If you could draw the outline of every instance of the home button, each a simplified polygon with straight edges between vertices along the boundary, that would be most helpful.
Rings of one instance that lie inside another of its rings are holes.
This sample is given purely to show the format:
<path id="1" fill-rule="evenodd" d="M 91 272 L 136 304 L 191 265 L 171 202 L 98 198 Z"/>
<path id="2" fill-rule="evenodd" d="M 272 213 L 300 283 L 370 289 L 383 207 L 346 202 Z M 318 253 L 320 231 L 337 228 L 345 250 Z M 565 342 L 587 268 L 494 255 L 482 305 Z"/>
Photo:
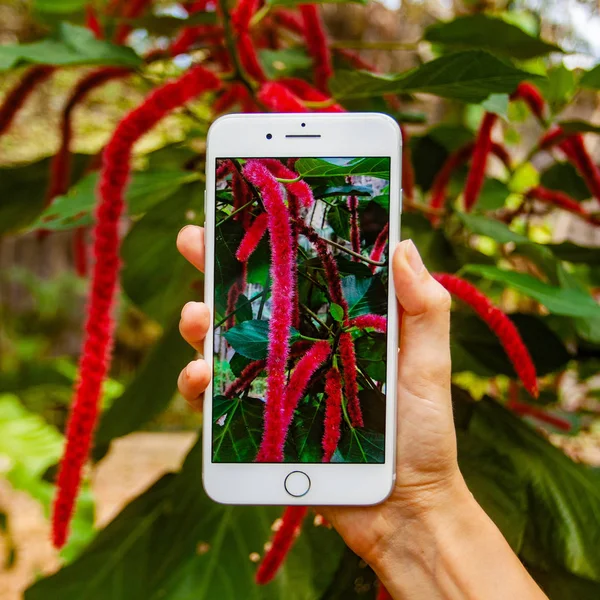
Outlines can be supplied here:
<path id="1" fill-rule="evenodd" d="M 294 497 L 302 497 L 309 491 L 311 484 L 310 478 L 303 472 L 299 471 L 293 471 L 287 475 L 284 484 L 287 493 Z"/>

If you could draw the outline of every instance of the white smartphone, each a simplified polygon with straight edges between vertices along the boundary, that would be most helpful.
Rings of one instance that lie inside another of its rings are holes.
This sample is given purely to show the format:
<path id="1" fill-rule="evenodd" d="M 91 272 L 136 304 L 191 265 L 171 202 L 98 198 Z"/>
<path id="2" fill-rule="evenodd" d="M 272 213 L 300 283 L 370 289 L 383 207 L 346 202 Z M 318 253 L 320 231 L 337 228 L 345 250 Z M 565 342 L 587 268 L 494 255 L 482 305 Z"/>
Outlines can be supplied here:
<path id="1" fill-rule="evenodd" d="M 383 501 L 391 491 L 395 479 L 396 399 L 398 328 L 397 307 L 389 263 L 390 253 L 400 238 L 401 192 L 401 135 L 397 123 L 386 115 L 373 113 L 227 115 L 215 121 L 208 132 L 205 205 L 206 229 L 205 299 L 213 319 L 205 343 L 205 357 L 212 362 L 212 379 L 204 398 L 203 484 L 209 496 L 217 502 L 230 504 L 371 505 Z"/>

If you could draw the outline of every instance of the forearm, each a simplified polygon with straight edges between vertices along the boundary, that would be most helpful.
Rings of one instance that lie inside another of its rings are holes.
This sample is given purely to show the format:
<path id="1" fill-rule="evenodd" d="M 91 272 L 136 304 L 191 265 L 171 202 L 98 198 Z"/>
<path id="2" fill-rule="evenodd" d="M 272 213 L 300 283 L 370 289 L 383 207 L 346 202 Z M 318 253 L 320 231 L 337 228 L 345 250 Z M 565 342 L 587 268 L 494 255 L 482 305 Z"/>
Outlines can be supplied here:
<path id="1" fill-rule="evenodd" d="M 423 511 L 420 506 L 411 511 L 403 508 L 393 531 L 381 545 L 380 550 L 370 561 L 375 571 L 394 599 L 427 600 L 445 599 L 452 600 L 504 600 L 509 597 L 524 600 L 542 600 L 546 597 L 525 569 L 500 532 L 462 483 L 447 501 L 439 503 L 435 509 Z"/>

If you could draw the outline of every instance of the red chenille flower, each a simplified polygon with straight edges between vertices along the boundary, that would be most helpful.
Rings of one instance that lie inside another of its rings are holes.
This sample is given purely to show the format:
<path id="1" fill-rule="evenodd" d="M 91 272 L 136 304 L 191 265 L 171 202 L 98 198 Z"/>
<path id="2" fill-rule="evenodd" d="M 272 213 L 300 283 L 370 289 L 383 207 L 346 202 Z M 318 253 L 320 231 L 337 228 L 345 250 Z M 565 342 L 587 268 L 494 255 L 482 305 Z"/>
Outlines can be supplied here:
<path id="1" fill-rule="evenodd" d="M 236 258 L 242 262 L 246 262 L 255 250 L 267 230 L 268 222 L 268 218 L 266 213 L 261 213 L 254 220 L 242 239 L 236 253 Z"/>
<path id="2" fill-rule="evenodd" d="M 332 367 L 326 375 L 325 392 L 326 406 L 324 426 L 324 433 L 322 442 L 323 452 L 323 462 L 330 462 L 339 442 L 341 434 L 342 408 L 342 397 L 341 376 L 339 371 L 336 367 Z"/>
<path id="3" fill-rule="evenodd" d="M 308 112 L 308 110 L 298 97 L 294 94 L 284 85 L 274 81 L 263 83 L 257 95 L 258 100 L 264 104 L 269 109 L 275 112 L 290 113 L 297 113 Z"/>
<path id="4" fill-rule="evenodd" d="M 385 316 L 374 314 L 365 314 L 354 318 L 349 321 L 349 325 L 361 329 L 372 328 L 379 332 L 384 333 L 387 331 L 387 319 Z"/>
<path id="5" fill-rule="evenodd" d="M 344 389 L 350 421 L 354 427 L 363 427 L 364 423 L 358 395 L 357 370 L 356 358 L 353 339 L 349 332 L 344 332 L 340 334 L 339 343 L 339 350 L 344 378 Z"/>

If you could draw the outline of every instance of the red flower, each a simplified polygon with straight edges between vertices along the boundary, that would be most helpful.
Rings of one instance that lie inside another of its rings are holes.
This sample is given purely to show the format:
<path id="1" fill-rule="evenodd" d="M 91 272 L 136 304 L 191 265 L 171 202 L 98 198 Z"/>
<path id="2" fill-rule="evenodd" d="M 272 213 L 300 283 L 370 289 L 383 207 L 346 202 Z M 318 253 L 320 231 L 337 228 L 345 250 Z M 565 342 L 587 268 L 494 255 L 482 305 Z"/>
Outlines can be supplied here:
<path id="1" fill-rule="evenodd" d="M 286 183 L 285 184 L 286 189 L 297 198 L 301 205 L 305 208 L 310 208 L 314 202 L 314 198 L 312 190 L 308 184 L 302 180 Z M 287 167 L 277 159 L 265 158 L 260 160 L 274 176 L 280 179 L 298 179 L 298 173 Z"/>
<path id="2" fill-rule="evenodd" d="M 237 51 L 243 68 L 250 77 L 261 83 L 266 81 L 266 77 L 259 60 L 253 43 L 250 35 L 247 31 L 243 31 L 238 34 L 237 43 Z"/>
<path id="3" fill-rule="evenodd" d="M 73 238 L 73 252 L 75 268 L 77 275 L 81 277 L 87 276 L 88 268 L 88 261 L 87 254 L 88 254 L 86 242 L 86 228 L 80 227 L 74 231 Z"/>
<path id="4" fill-rule="evenodd" d="M 257 10 L 259 4 L 258 0 L 239 0 L 234 8 L 231 12 L 231 22 L 237 32 L 247 32 L 250 26 L 250 22 Z"/>
<path id="5" fill-rule="evenodd" d="M 548 131 L 540 140 L 538 146 L 539 144 L 540 149 L 548 150 L 554 146 L 565 140 L 568 136 L 561 126 L 557 126 Z"/>
<path id="6" fill-rule="evenodd" d="M 364 329 L 371 328 L 382 333 L 386 333 L 387 329 L 387 319 L 385 316 L 374 314 L 365 314 L 354 318 L 349 321 L 349 326 L 357 327 L 359 329 Z"/>
<path id="7" fill-rule="evenodd" d="M 236 167 L 232 163 L 232 191 L 234 203 L 233 204 L 234 211 L 238 211 L 233 218 L 237 221 L 241 221 L 244 229 L 248 229 L 250 217 L 249 206 L 247 206 L 252 200 L 252 192 Z"/>
<path id="8" fill-rule="evenodd" d="M 588 212 L 574 199 L 567 194 L 562 192 L 545 188 L 541 186 L 537 186 L 527 192 L 527 196 L 545 203 L 550 204 L 581 217 L 591 223 L 600 224 L 599 220 Z"/>
<path id="9" fill-rule="evenodd" d="M 300 5 L 300 12 L 302 16 L 304 25 L 304 34 L 308 51 L 312 58 L 315 72 L 315 81 L 317 88 L 323 92 L 327 92 L 328 86 L 328 81 L 333 74 L 332 59 L 322 21 L 319 14 L 317 5 L 311 4 Z"/>
<path id="10" fill-rule="evenodd" d="M 280 83 L 272 81 L 263 84 L 260 89 L 257 96 L 258 100 L 264 104 L 269 109 L 275 112 L 290 113 L 295 113 L 308 112 L 308 110 L 297 96 L 290 91 L 287 87 Z"/>
<path id="11" fill-rule="evenodd" d="M 17 85 L 9 91 L 0 109 L 0 136 L 8 129 L 17 113 L 37 85 L 47 79 L 55 70 L 55 66 L 41 65 L 37 65 L 28 70 Z"/>
<path id="12" fill-rule="evenodd" d="M 124 206 L 124 193 L 129 177 L 132 149 L 135 142 L 167 114 L 206 90 L 219 88 L 220 82 L 216 76 L 200 65 L 190 70 L 181 77 L 154 90 L 140 106 L 129 113 L 119 124 L 103 153 L 103 166 L 99 187 L 99 201 L 94 232 L 94 252 L 96 260 L 92 279 L 86 328 L 79 368 L 78 382 L 67 430 L 66 445 L 58 476 L 53 516 L 53 540 L 56 547 L 64 545 L 81 478 L 81 470 L 88 455 L 97 415 L 101 387 L 109 365 L 114 329 L 112 311 L 118 280 L 119 262 L 119 222 Z"/>
<path id="13" fill-rule="evenodd" d="M 512 165 L 512 161 L 510 156 L 505 146 L 496 142 L 492 142 L 491 153 L 495 155 L 498 159 L 502 161 L 506 168 L 510 170 Z"/>
<path id="14" fill-rule="evenodd" d="M 384 227 L 377 237 L 372 250 L 370 257 L 371 260 L 378 262 L 380 262 L 383 255 L 387 247 L 388 239 L 389 228 L 389 224 L 387 222 Z M 369 265 L 370 270 L 374 273 L 377 268 L 375 265 Z"/>
<path id="15" fill-rule="evenodd" d="M 358 197 L 353 195 L 348 197 L 347 203 L 350 215 L 350 233 L 352 249 L 355 253 L 360 254 L 361 250 L 361 243 L 358 216 Z M 355 262 L 360 260 L 358 257 L 352 257 Z"/>
<path id="16" fill-rule="evenodd" d="M 70 182 L 72 126 L 73 111 L 88 94 L 96 88 L 111 80 L 129 75 L 132 70 L 122 67 L 102 67 L 89 73 L 78 82 L 63 110 L 61 125 L 61 146 L 53 158 L 50 169 L 50 181 L 46 196 L 47 204 L 56 197 L 65 194 L 69 188 Z"/>
<path id="17" fill-rule="evenodd" d="M 304 35 L 304 24 L 302 18 L 291 11 L 286 9 L 280 9 L 273 13 L 274 20 L 283 27 L 288 30 L 299 35 Z"/>
<path id="18" fill-rule="evenodd" d="M 326 407 L 324 425 L 324 433 L 322 442 L 323 452 L 323 457 L 322 461 L 325 463 L 330 462 L 339 442 L 341 434 L 342 406 L 342 393 L 340 372 L 336 367 L 332 367 L 326 375 L 325 391 Z"/>
<path id="19" fill-rule="evenodd" d="M 100 22 L 97 17 L 93 4 L 87 4 L 85 9 L 86 13 L 86 27 L 91 31 L 92 31 L 96 39 L 103 39 L 104 35 L 102 26 Z"/>
<path id="20" fill-rule="evenodd" d="M 473 158 L 471 166 L 465 186 L 464 195 L 465 210 L 470 213 L 478 199 L 484 182 L 487 160 L 492 148 L 492 140 L 491 135 L 493 127 L 497 120 L 497 115 L 493 113 L 486 113 L 481 124 L 473 152 Z"/>
<path id="21" fill-rule="evenodd" d="M 228 291 L 226 314 L 228 315 L 226 323 L 226 329 L 231 329 L 235 324 L 236 319 L 235 314 L 238 300 L 245 290 L 247 277 L 247 263 L 243 262 L 241 266 L 241 272 L 237 279 Z"/>
<path id="22" fill-rule="evenodd" d="M 264 430 L 261 446 L 256 460 L 260 462 L 282 462 L 283 454 L 281 440 L 284 435 L 284 402 L 286 386 L 286 367 L 289 354 L 289 344 L 292 315 L 291 297 L 293 291 L 291 287 L 292 273 L 296 266 L 292 261 L 293 255 L 291 229 L 288 211 L 284 201 L 281 187 L 264 165 L 258 160 L 250 160 L 244 165 L 243 174 L 260 191 L 264 205 L 268 215 L 268 226 L 272 260 L 270 271 L 272 283 L 271 296 L 271 316 L 269 324 L 269 340 L 267 360 L 267 386 L 265 404 Z"/>
<path id="23" fill-rule="evenodd" d="M 278 79 L 278 82 L 284 85 L 293 93 L 303 101 L 308 102 L 315 102 L 330 103 L 329 105 L 318 108 L 318 112 L 347 112 L 342 106 L 333 102 L 331 97 L 318 90 L 308 83 L 301 79 L 289 77 Z"/>
<path id="24" fill-rule="evenodd" d="M 217 181 L 225 177 L 236 169 L 233 164 L 230 160 L 226 159 L 217 164 L 215 177 Z"/>
<path id="25" fill-rule="evenodd" d="M 288 384 L 284 409 L 285 423 L 284 437 L 281 441 L 283 445 L 290 424 L 298 404 L 304 395 L 310 381 L 315 372 L 319 369 L 329 356 L 331 351 L 330 342 L 323 340 L 314 343 L 314 344 L 299 361 L 294 370 Z"/>
<path id="26" fill-rule="evenodd" d="M 134 19 L 140 16 L 146 9 L 147 5 L 151 3 L 151 0 L 131 0 L 124 4 L 126 8 L 123 11 L 123 17 L 128 20 Z M 115 41 L 118 45 L 124 43 L 132 29 L 132 26 L 128 23 L 121 23 L 117 28 L 115 35 Z"/>
<path id="27" fill-rule="evenodd" d="M 364 425 L 360 403 L 358 396 L 357 369 L 356 358 L 353 340 L 350 332 L 341 332 L 339 340 L 339 350 L 344 378 L 344 388 L 348 411 L 351 423 L 353 427 L 363 427 Z"/>
<path id="28" fill-rule="evenodd" d="M 506 314 L 492 304 L 490 300 L 474 286 L 461 278 L 448 274 L 434 274 L 434 276 L 448 291 L 467 304 L 485 321 L 498 338 L 505 350 L 517 374 L 532 397 L 538 397 L 538 388 L 536 370 L 530 355 L 516 327 Z"/>
<path id="29" fill-rule="evenodd" d="M 591 157 L 585 145 L 582 134 L 576 134 L 559 144 L 571 162 L 576 166 L 586 183 L 589 190 L 596 199 L 600 200 L 600 170 Z"/>
<path id="30" fill-rule="evenodd" d="M 169 48 L 169 53 L 174 56 L 188 52 L 190 48 L 202 40 L 209 43 L 216 44 L 222 43 L 223 35 L 223 31 L 220 26 L 210 25 L 198 25 L 184 28 L 175 38 L 172 42 Z"/>
<path id="31" fill-rule="evenodd" d="M 242 83 L 238 82 L 233 82 L 229 87 L 213 104 L 213 114 L 218 115 L 224 113 L 232 107 L 241 102 L 246 94 L 246 89 Z"/>
<path id="32" fill-rule="evenodd" d="M 260 213 L 255 219 L 242 239 L 236 253 L 236 258 L 242 262 L 246 262 L 255 250 L 266 231 L 268 223 L 267 222 L 267 213 Z"/>
<path id="33" fill-rule="evenodd" d="M 522 82 L 518 86 L 514 93 L 510 96 L 512 100 L 519 99 L 523 100 L 527 105 L 531 111 L 538 119 L 543 120 L 545 107 L 545 102 L 538 88 L 530 83 Z"/>
<path id="34" fill-rule="evenodd" d="M 262 585 L 270 582 L 277 573 L 284 561 L 296 538 L 300 531 L 301 526 L 307 511 L 307 507 L 301 506 L 291 506 L 286 508 L 282 516 L 281 525 L 273 537 L 271 546 L 265 555 L 256 573 L 256 582 Z"/>

